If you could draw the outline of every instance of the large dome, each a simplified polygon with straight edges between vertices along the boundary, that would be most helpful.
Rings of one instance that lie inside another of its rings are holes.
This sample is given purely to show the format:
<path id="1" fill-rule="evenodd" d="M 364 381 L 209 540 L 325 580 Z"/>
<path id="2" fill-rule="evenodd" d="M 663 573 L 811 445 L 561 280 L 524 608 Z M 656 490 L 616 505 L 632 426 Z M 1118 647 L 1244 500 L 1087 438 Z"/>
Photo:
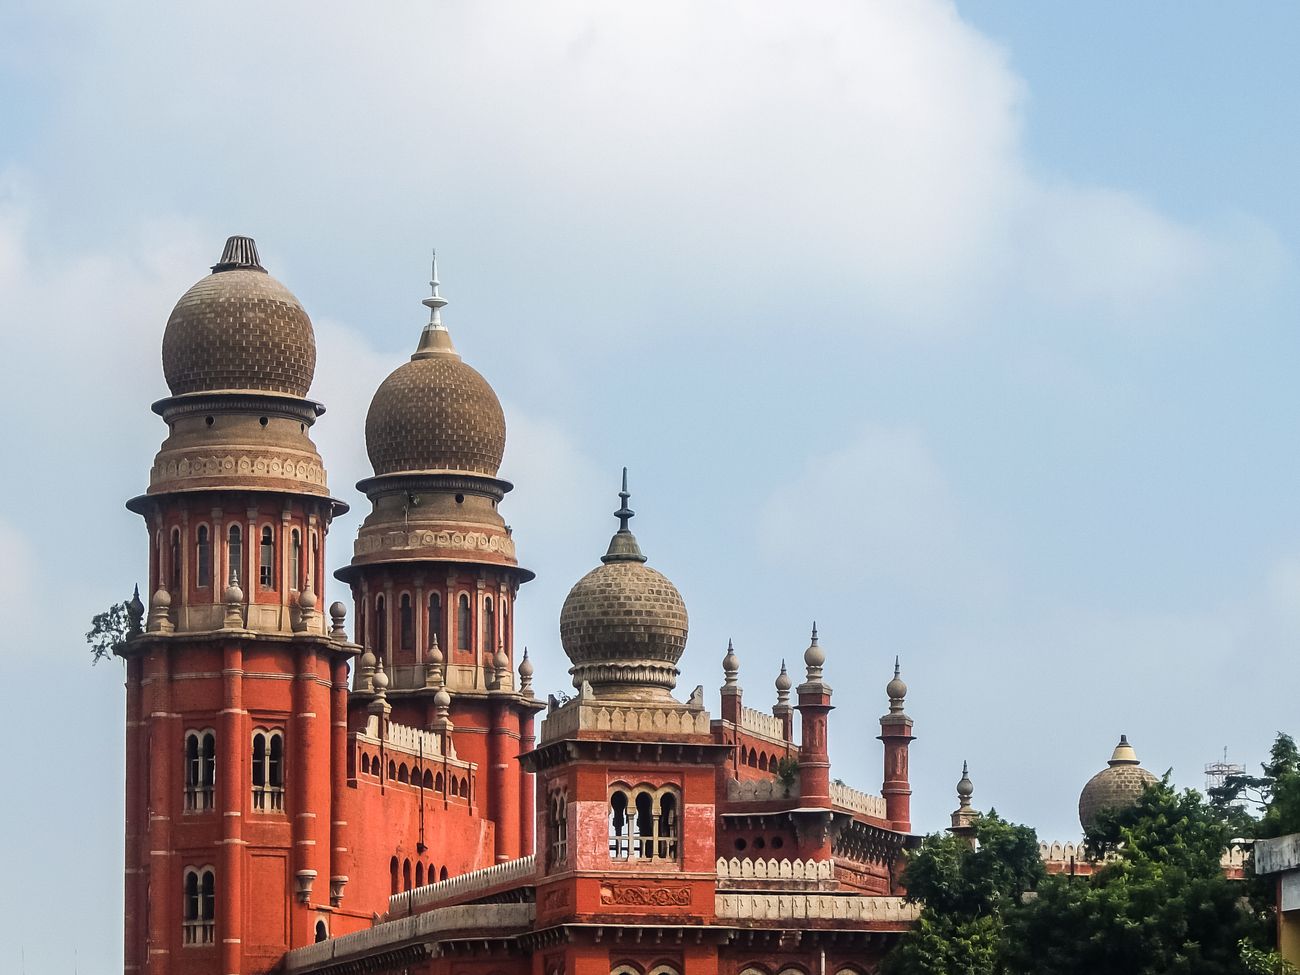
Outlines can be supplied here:
<path id="1" fill-rule="evenodd" d="M 1135 752 L 1123 734 L 1106 768 L 1094 775 L 1086 784 L 1081 792 L 1079 800 L 1079 819 L 1085 831 L 1095 824 L 1098 815 L 1103 809 L 1116 810 L 1133 805 L 1149 785 L 1158 781 L 1157 777 L 1140 765 Z"/>
<path id="2" fill-rule="evenodd" d="M 234 236 L 228 240 L 221 260 L 209 275 L 190 288 L 177 302 L 166 327 L 162 348 L 165 378 L 173 395 L 224 390 L 248 390 L 306 397 L 314 375 L 316 351 L 311 321 L 294 295 L 260 266 L 253 240 Z"/>
<path id="3" fill-rule="evenodd" d="M 571 661 L 574 686 L 590 683 L 597 698 L 666 698 L 676 683 L 677 663 L 683 654 L 688 634 L 688 616 L 680 592 L 663 574 L 644 564 L 646 560 L 626 523 L 633 513 L 627 509 L 626 479 L 623 494 L 624 503 L 618 514 L 622 523 L 600 565 L 573 585 L 559 616 L 562 646 Z"/>
<path id="4" fill-rule="evenodd" d="M 367 414 L 365 432 L 368 455 L 376 475 L 408 471 L 454 470 L 496 477 L 503 456 L 506 433 L 504 415 L 499 401 L 488 382 L 452 350 L 448 339 L 447 349 L 427 349 L 431 343 L 422 341 L 420 351 L 391 374 L 376 391 Z"/>

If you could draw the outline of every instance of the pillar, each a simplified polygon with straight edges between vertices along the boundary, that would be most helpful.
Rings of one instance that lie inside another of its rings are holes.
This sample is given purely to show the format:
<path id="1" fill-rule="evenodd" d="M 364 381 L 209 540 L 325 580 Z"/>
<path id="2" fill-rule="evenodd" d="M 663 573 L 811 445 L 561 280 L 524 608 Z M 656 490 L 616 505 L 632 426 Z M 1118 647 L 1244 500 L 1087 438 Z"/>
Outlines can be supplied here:
<path id="1" fill-rule="evenodd" d="M 881 732 L 879 738 L 884 744 L 884 776 L 882 794 L 886 802 L 886 815 L 893 829 L 903 832 L 910 832 L 910 788 L 908 762 L 910 742 L 915 739 L 912 734 L 913 720 L 903 712 L 907 686 L 900 677 L 899 665 L 896 659 L 894 678 L 886 685 L 890 703 L 889 712 L 880 718 Z"/>

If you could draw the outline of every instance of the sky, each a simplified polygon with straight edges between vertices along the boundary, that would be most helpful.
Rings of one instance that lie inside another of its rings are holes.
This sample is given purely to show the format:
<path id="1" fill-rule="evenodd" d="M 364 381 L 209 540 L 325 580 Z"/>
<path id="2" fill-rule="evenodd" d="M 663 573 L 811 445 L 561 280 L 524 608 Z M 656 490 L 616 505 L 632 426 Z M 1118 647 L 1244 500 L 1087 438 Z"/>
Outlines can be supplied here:
<path id="1" fill-rule="evenodd" d="M 975 802 L 1061 841 L 1077 836 L 1076 795 L 1125 732 L 1149 769 L 1202 788 L 1204 764 L 1224 757 L 1256 767 L 1279 730 L 1298 732 L 1293 702 L 1300 621 L 1300 455 L 1296 455 L 1300 128 L 1293 124 L 1300 12 L 1290 4 L 907 2 L 470 3 L 135 5 L 0 0 L 0 412 L 5 418 L 0 534 L 14 775 L 1 812 L 0 969 L 32 973 L 121 971 L 123 691 L 119 664 L 91 666 L 83 636 L 93 616 L 146 575 L 146 532 L 121 503 L 141 491 L 164 428 L 148 405 L 165 394 L 158 348 L 171 307 L 237 233 L 256 237 L 265 265 L 299 297 L 315 322 L 319 359 L 312 395 L 329 408 L 315 429 L 335 494 L 354 504 L 330 534 L 331 562 L 343 564 L 364 503 L 351 485 L 368 473 L 361 428 L 373 389 L 415 349 L 434 246 L 457 347 L 501 395 L 510 432 L 502 474 L 517 486 L 502 507 L 534 581 L 521 592 L 516 623 L 544 695 L 568 684 L 556 621 L 565 593 L 604 553 L 627 464 L 641 548 L 682 590 L 692 621 L 679 692 L 703 683 L 713 708 L 728 638 L 735 639 L 747 705 L 768 708 L 782 658 L 798 676 L 813 619 L 828 657 L 833 774 L 866 791 L 880 790 L 879 716 L 896 654 L 910 688 L 914 828 L 944 828 L 963 760 L 970 762 Z"/>

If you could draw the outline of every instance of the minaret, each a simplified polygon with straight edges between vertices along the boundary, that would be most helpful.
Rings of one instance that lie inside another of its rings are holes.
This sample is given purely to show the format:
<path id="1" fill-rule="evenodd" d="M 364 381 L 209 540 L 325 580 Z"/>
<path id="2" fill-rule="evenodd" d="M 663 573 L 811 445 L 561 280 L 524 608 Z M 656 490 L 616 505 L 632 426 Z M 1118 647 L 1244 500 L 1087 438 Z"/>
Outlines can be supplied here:
<path id="1" fill-rule="evenodd" d="M 889 700 L 889 712 L 880 718 L 881 733 L 879 738 L 884 744 L 884 777 L 882 794 L 886 801 L 886 814 L 893 828 L 901 832 L 909 832 L 911 828 L 910 815 L 910 790 L 908 760 L 909 747 L 914 738 L 912 734 L 913 720 L 903 711 L 908 685 L 902 680 L 899 662 L 896 658 L 893 678 L 889 682 L 886 689 Z"/>
<path id="2" fill-rule="evenodd" d="M 366 446 L 375 475 L 358 483 L 372 505 L 359 530 L 351 562 L 335 574 L 350 586 L 356 606 L 358 641 L 388 664 L 386 698 L 394 724 L 421 729 L 451 727 L 458 757 L 478 765 L 481 785 L 475 801 L 494 825 L 496 861 L 510 860 L 532 852 L 531 819 L 519 811 L 532 808 L 531 781 L 524 778 L 517 758 L 532 738 L 533 714 L 543 706 L 514 683 L 514 602 L 519 586 L 534 576 L 516 561 L 515 542 L 497 507 L 513 486 L 497 476 L 505 446 L 506 422 L 497 396 L 483 376 L 463 361 L 441 316 L 448 300 L 441 295 L 435 253 L 428 297 L 421 300 L 430 313 L 411 358 L 389 375 L 374 394 L 366 419 Z M 351 727 L 360 728 L 368 714 L 365 658 L 354 689 Z M 449 711 L 440 710 L 439 695 L 447 696 Z"/>
<path id="3" fill-rule="evenodd" d="M 832 689 L 823 679 L 823 668 L 826 658 L 824 650 L 818 644 L 817 626 L 813 623 L 810 645 L 805 652 L 806 680 L 797 687 L 798 709 L 801 717 L 801 738 L 799 752 L 799 773 L 800 805 L 804 807 L 824 807 L 829 809 L 831 805 L 828 744 L 828 716 L 833 707 L 831 703 Z"/>
<path id="4" fill-rule="evenodd" d="M 773 715 L 781 721 L 784 740 L 788 743 L 793 742 L 793 709 L 789 703 L 789 694 L 793 685 L 787 671 L 786 664 L 783 658 L 779 673 L 774 683 L 777 693 L 777 701 L 773 708 Z"/>
<path id="5" fill-rule="evenodd" d="M 150 537 L 148 622 L 122 649 L 127 671 L 127 815 L 125 972 L 253 973 L 268 970 L 287 948 L 312 943 L 317 919 L 330 908 L 326 878 L 346 876 L 346 815 L 337 783 L 344 778 L 342 744 L 331 727 L 345 718 L 346 668 L 355 651 L 341 625 L 329 632 L 317 608 L 324 594 L 325 541 L 330 522 L 347 507 L 329 496 L 323 465 L 308 432 L 325 408 L 307 398 L 316 357 L 311 321 L 295 297 L 263 268 L 251 238 L 231 237 L 213 270 L 180 298 L 167 324 L 162 343 L 163 369 L 172 395 L 153 405 L 169 429 L 151 469 L 148 491 L 126 505 L 144 518 Z"/>
<path id="6" fill-rule="evenodd" d="M 971 807 L 971 798 L 973 794 L 973 784 L 969 778 L 968 765 L 964 760 L 961 778 L 955 787 L 959 802 L 959 808 L 952 813 L 950 832 L 954 835 L 964 838 L 973 849 L 976 843 L 975 832 L 975 821 L 979 814 Z"/>
<path id="7" fill-rule="evenodd" d="M 722 720 L 736 725 L 740 724 L 743 691 L 738 679 L 739 671 L 739 659 L 729 638 L 726 654 L 723 659 L 724 683 L 720 690 Z"/>

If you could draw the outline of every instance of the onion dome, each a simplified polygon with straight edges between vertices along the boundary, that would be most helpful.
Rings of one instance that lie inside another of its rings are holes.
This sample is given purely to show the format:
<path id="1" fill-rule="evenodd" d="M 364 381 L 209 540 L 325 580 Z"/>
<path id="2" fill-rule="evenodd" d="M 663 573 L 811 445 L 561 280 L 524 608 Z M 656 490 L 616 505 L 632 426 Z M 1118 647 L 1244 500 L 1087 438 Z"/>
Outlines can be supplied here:
<path id="1" fill-rule="evenodd" d="M 1085 785 L 1080 795 L 1078 808 L 1081 825 L 1086 830 L 1094 825 L 1098 815 L 1103 809 L 1116 810 L 1133 805 L 1149 785 L 1158 781 L 1157 777 L 1141 766 L 1134 750 L 1124 734 L 1120 739 L 1106 768 L 1094 775 Z"/>
<path id="2" fill-rule="evenodd" d="M 422 302 L 432 310 L 430 320 L 411 359 L 388 376 L 375 393 L 367 414 L 365 432 L 368 455 L 376 475 L 432 471 L 463 471 L 495 478 L 504 452 L 506 432 L 504 414 L 496 394 L 481 374 L 462 360 L 441 320 L 441 309 L 448 303 L 440 294 L 435 257 L 431 296 Z"/>
<path id="3" fill-rule="evenodd" d="M 627 523 L 634 514 L 627 506 L 629 496 L 624 468 L 621 509 L 615 513 L 621 523 L 599 565 L 575 584 L 564 602 L 560 618 L 560 634 L 563 648 L 573 664 L 571 672 L 575 688 L 587 681 L 598 698 L 668 700 L 679 672 L 676 665 L 684 650 L 689 628 L 685 605 L 676 587 L 663 575 L 645 564 L 646 559 Z"/>
<path id="4" fill-rule="evenodd" d="M 220 261 L 212 267 L 212 273 L 195 284 L 178 301 L 167 324 L 162 345 L 163 370 L 172 395 L 231 390 L 246 390 L 306 397 L 312 381 L 317 358 L 311 320 L 295 296 L 260 265 L 255 243 L 250 237 L 229 237 Z"/>

